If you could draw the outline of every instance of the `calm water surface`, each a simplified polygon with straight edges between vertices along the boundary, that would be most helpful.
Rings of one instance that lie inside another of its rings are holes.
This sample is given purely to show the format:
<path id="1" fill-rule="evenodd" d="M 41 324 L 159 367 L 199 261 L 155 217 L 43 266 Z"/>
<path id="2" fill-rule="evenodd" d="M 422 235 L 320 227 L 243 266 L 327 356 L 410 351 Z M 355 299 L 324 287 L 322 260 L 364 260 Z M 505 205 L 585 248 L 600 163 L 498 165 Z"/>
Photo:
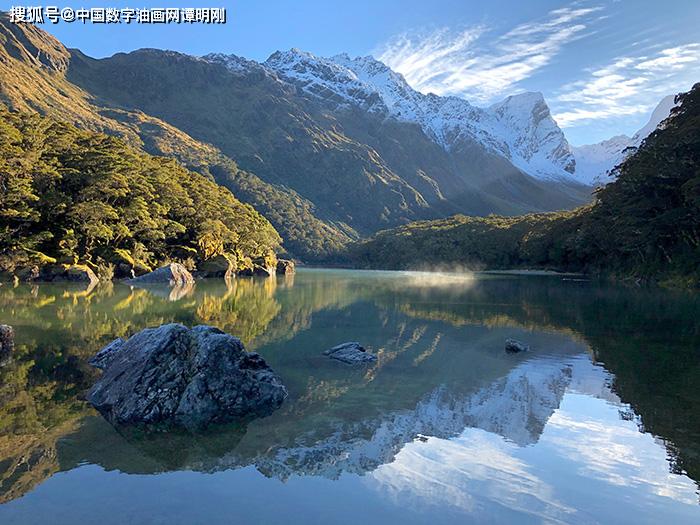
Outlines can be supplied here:
<path id="1" fill-rule="evenodd" d="M 199 283 L 191 290 L 139 289 L 117 284 L 87 290 L 68 285 L 0 286 L 0 322 L 15 326 L 17 347 L 12 360 L 0 369 L 0 524 L 33 524 L 356 523 L 586 523 L 700 523 L 700 301 L 696 296 L 665 291 L 632 290 L 552 277 L 426 275 L 405 273 L 305 270 L 290 278 Z M 171 321 L 214 325 L 241 338 L 249 350 L 260 352 L 286 383 L 291 396 L 274 415 L 242 426 L 228 426 L 200 435 L 176 434 L 145 435 L 113 429 L 82 400 L 97 374 L 85 361 L 111 339 Z M 379 354 L 377 364 L 362 368 L 348 367 L 320 355 L 325 348 L 355 339 Z M 528 342 L 531 352 L 508 356 L 502 349 L 508 336 Z"/>

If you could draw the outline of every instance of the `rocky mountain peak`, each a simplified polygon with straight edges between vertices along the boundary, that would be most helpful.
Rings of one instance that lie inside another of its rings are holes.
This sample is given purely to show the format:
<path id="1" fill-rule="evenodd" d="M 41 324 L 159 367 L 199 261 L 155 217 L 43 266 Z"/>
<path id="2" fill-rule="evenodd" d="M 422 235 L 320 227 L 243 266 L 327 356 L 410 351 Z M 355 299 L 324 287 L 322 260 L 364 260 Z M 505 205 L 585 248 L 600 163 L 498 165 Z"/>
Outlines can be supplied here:
<path id="1" fill-rule="evenodd" d="M 510 142 L 514 147 L 514 154 L 541 173 L 546 174 L 551 165 L 560 168 L 569 173 L 573 173 L 575 169 L 575 161 L 569 145 L 563 133 L 554 120 L 541 92 L 527 92 L 507 97 L 504 101 L 492 105 L 489 109 L 494 115 L 496 119 L 504 128 L 504 133 L 513 133 Z"/>
<path id="2" fill-rule="evenodd" d="M 354 106 L 398 120 L 419 124 L 426 135 L 448 151 L 465 141 L 478 143 L 496 155 L 505 157 L 525 173 L 538 178 L 569 178 L 574 169 L 575 163 L 567 141 L 555 122 L 541 93 L 524 93 L 512 96 L 486 109 L 476 108 L 462 98 L 420 93 L 412 88 L 401 75 L 371 56 L 351 58 L 346 52 L 327 59 L 294 49 L 289 51 L 274 53 L 264 64 L 308 94 L 341 106 Z"/>
<path id="3" fill-rule="evenodd" d="M 333 59 L 318 57 L 310 53 L 293 48 L 288 51 L 274 53 L 262 64 L 309 95 L 327 102 L 333 105 L 343 107 L 356 106 L 371 112 L 386 112 L 387 108 L 374 87 L 360 78 L 354 70 L 346 65 L 351 62 L 348 56 L 343 57 L 339 55 Z"/>

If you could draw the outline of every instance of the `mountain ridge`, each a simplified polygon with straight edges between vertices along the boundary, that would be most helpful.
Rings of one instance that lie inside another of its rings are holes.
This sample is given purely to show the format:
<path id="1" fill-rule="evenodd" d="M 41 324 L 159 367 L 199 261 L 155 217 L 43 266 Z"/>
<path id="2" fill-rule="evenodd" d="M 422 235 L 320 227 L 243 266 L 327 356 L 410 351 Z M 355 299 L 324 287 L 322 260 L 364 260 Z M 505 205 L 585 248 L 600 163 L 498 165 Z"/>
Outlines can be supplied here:
<path id="1" fill-rule="evenodd" d="M 430 138 L 449 151 L 457 141 L 472 139 L 482 144 L 486 149 L 504 157 L 528 175 L 543 179 L 560 178 L 576 182 L 575 177 L 570 177 L 574 170 L 575 162 L 565 137 L 554 121 L 542 93 L 525 93 L 511 96 L 487 108 L 480 108 L 459 97 L 442 97 L 432 94 L 425 95 L 411 88 L 402 75 L 370 56 L 351 58 L 346 53 L 329 58 L 318 57 L 308 52 L 293 49 L 285 52 L 275 52 L 259 66 L 268 68 L 313 96 L 338 102 L 339 106 L 354 105 L 373 113 L 401 121 L 417 123 Z M 228 63 L 224 55 L 205 55 L 204 59 Z M 242 64 L 230 55 L 230 62 L 238 69 Z"/>
<path id="2" fill-rule="evenodd" d="M 75 49 L 68 50 L 54 38 L 35 26 L 14 26 L 0 16 L 0 101 L 10 109 L 37 111 L 90 130 L 120 136 L 130 144 L 151 154 L 175 157 L 188 168 L 220 183 L 264 214 L 282 234 L 288 251 L 306 261 L 321 258 L 354 239 L 416 220 L 441 218 L 457 213 L 480 215 L 495 213 L 508 215 L 573 208 L 590 200 L 590 187 L 578 184 L 571 175 L 566 143 L 541 96 L 515 96 L 489 114 L 461 99 L 420 94 L 408 86 L 400 75 L 373 59 L 336 55 L 339 64 L 318 63 L 348 80 L 346 95 L 357 103 L 350 104 L 333 90 L 314 95 L 270 66 L 275 55 L 262 64 L 232 55 L 208 55 L 202 58 L 171 51 L 145 49 L 96 60 Z M 524 168 L 553 161 L 560 164 L 544 177 Z M 545 139 L 551 155 L 540 156 L 531 145 Z M 531 108 L 523 110 L 533 119 L 523 123 L 517 114 L 527 98 Z M 523 125 L 504 139 L 501 130 L 512 128 L 514 119 Z M 392 81 L 379 94 L 376 85 L 384 76 Z M 35 59 L 34 49 L 44 49 L 44 63 Z M 296 52 L 304 60 L 314 55 Z M 276 60 L 286 63 L 284 56 L 280 52 Z"/>

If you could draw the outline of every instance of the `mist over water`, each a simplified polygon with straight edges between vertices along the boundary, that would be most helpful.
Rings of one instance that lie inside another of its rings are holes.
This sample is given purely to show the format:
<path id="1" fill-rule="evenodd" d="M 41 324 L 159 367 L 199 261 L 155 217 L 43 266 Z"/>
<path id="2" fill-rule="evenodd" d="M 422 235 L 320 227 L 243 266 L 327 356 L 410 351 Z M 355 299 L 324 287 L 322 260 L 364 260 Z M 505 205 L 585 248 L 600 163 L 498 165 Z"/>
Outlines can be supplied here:
<path id="1" fill-rule="evenodd" d="M 405 279 L 405 283 L 409 286 L 424 287 L 457 287 L 461 288 L 473 286 L 475 275 L 471 270 L 459 267 L 444 267 L 440 266 L 420 270 L 412 271 L 398 272 L 401 279 Z"/>

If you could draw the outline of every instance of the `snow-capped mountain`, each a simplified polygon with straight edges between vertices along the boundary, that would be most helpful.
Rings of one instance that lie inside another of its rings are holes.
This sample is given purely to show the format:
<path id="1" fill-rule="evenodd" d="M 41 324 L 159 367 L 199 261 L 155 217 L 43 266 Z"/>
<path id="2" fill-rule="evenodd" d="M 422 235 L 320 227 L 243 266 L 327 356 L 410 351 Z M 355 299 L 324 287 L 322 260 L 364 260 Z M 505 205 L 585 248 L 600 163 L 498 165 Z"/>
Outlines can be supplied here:
<path id="1" fill-rule="evenodd" d="M 622 162 L 627 156 L 635 151 L 641 144 L 670 114 L 675 104 L 675 95 L 669 95 L 661 100 L 652 113 L 647 124 L 630 137 L 626 135 L 620 135 L 596 144 L 586 145 L 571 148 L 576 160 L 576 176 L 585 183 L 596 185 L 604 184 L 612 180 L 610 170 Z"/>
<path id="2" fill-rule="evenodd" d="M 632 146 L 632 139 L 626 135 L 618 135 L 602 142 L 595 144 L 572 147 L 576 161 L 576 173 L 578 177 L 592 185 L 597 185 L 604 184 L 613 180 L 609 175 L 609 171 L 623 160 L 627 156 L 626 149 Z"/>
<path id="3" fill-rule="evenodd" d="M 338 108 L 358 108 L 383 117 L 418 124 L 426 135 L 448 151 L 463 143 L 477 142 L 490 152 L 507 159 L 523 172 L 539 179 L 559 179 L 575 182 L 574 172 L 575 162 L 566 138 L 552 117 L 541 93 L 526 93 L 513 96 L 488 108 L 475 107 L 462 98 L 422 94 L 410 87 L 402 76 L 371 56 L 351 58 L 346 54 L 323 58 L 295 49 L 274 53 L 262 65 L 309 96 L 322 100 Z M 206 55 L 203 59 L 225 65 L 233 71 L 240 71 L 242 67 L 254 67 L 248 61 L 229 55 Z"/>
<path id="4" fill-rule="evenodd" d="M 267 71 L 259 63 L 233 54 L 211 53 L 210 54 L 203 56 L 202 59 L 208 62 L 220 63 L 227 67 L 232 72 L 246 73 L 252 71 Z"/>

